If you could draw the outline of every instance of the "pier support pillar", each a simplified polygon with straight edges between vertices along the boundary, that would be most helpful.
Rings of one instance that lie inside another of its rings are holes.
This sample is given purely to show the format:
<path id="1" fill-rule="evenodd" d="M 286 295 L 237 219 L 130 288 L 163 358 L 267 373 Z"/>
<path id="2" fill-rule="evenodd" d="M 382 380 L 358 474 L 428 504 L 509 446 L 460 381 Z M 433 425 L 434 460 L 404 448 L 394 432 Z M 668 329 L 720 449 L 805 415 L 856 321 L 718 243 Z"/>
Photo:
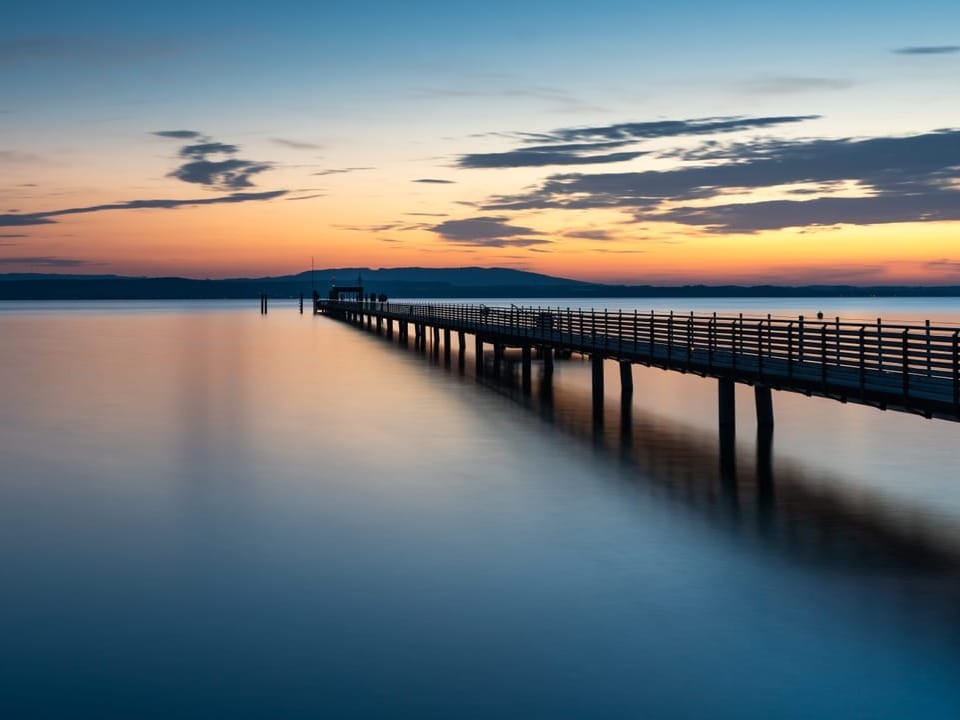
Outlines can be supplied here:
<path id="1" fill-rule="evenodd" d="M 386 337 L 391 340 L 393 336 L 393 320 L 387 317 L 386 322 Z"/>
<path id="2" fill-rule="evenodd" d="M 434 325 L 433 330 L 433 341 L 435 348 L 438 348 L 440 343 L 440 328 Z"/>
<path id="3" fill-rule="evenodd" d="M 532 348 L 528 345 L 524 345 L 522 348 L 522 366 L 521 370 L 522 374 L 522 389 L 524 394 L 528 394 L 531 392 L 532 382 L 531 362 L 532 354 Z"/>
<path id="4" fill-rule="evenodd" d="M 475 338 L 475 350 L 476 372 L 477 377 L 481 377 L 483 374 L 483 340 L 478 334 Z"/>
<path id="5" fill-rule="evenodd" d="M 754 388 L 755 394 L 755 401 L 757 416 L 757 423 L 758 433 L 772 430 L 774 426 L 774 420 L 772 400 L 772 392 L 770 387 L 762 384 L 756 384 Z"/>
<path id="6" fill-rule="evenodd" d="M 731 482 L 735 480 L 735 383 L 733 379 L 723 377 L 718 379 L 718 410 L 720 445 L 720 466 L 722 479 L 726 482 Z"/>
<path id="7" fill-rule="evenodd" d="M 457 334 L 458 336 L 459 351 L 462 355 L 465 351 L 466 347 L 465 332 L 459 330 Z"/>
<path id="8" fill-rule="evenodd" d="M 451 351 L 451 333 L 449 328 L 444 328 L 443 334 L 444 334 L 443 344 L 444 350 L 444 359 L 446 363 L 450 363 Z"/>
<path id="9" fill-rule="evenodd" d="M 544 365 L 544 376 L 547 381 L 552 379 L 554 368 L 554 350 L 550 347 L 543 347 L 541 352 Z"/>
<path id="10" fill-rule="evenodd" d="M 603 357 L 600 353 L 596 353 L 591 356 L 592 374 L 592 392 L 594 420 L 602 419 L 603 410 L 604 390 Z"/>
<path id="11" fill-rule="evenodd" d="M 630 361 L 620 361 L 619 365 L 622 395 L 624 399 L 631 397 L 633 393 L 632 365 Z"/>
<path id="12" fill-rule="evenodd" d="M 376 321 L 376 333 L 381 335 L 382 331 L 382 316 L 378 315 L 377 314 Z"/>
<path id="13" fill-rule="evenodd" d="M 500 378 L 502 362 L 504 351 L 504 345 L 495 342 L 494 347 L 494 362 L 493 369 L 494 375 L 498 378 Z"/>

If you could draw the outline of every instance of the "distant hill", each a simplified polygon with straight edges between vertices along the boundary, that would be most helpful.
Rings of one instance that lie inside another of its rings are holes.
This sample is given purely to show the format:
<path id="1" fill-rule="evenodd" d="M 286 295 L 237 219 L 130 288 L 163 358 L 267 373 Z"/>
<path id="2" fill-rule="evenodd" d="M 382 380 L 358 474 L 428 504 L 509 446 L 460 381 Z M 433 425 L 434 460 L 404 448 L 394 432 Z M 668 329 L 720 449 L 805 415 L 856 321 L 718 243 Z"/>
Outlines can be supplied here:
<path id="1" fill-rule="evenodd" d="M 322 269 L 275 277 L 219 279 L 195 279 L 172 277 L 128 277 L 113 275 L 34 274 L 24 273 L 0 274 L 0 300 L 143 299 L 232 299 L 253 298 L 264 292 L 275 298 L 309 297 L 313 287 L 324 297 L 332 284 L 355 285 L 359 276 L 367 290 L 397 298 L 499 298 L 704 297 L 935 297 L 960 296 L 960 286 L 878 286 L 860 287 L 844 285 L 778 286 L 687 285 L 683 286 L 615 285 L 585 282 L 507 268 L 428 268 L 410 267 L 385 269 L 351 268 Z"/>

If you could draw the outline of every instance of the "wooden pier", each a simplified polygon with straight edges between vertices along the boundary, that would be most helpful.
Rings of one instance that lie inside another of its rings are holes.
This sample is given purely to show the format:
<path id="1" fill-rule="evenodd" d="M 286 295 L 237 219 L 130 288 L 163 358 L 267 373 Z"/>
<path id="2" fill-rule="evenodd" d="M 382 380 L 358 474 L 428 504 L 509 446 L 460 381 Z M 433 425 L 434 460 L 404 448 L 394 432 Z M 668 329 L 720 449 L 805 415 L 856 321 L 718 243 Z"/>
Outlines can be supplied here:
<path id="1" fill-rule="evenodd" d="M 576 353 L 591 357 L 594 408 L 602 413 L 604 388 L 603 361 L 619 361 L 622 393 L 626 402 L 632 394 L 632 364 L 640 364 L 718 379 L 718 412 L 721 437 L 731 443 L 734 423 L 734 383 L 745 383 L 755 388 L 758 429 L 762 432 L 773 429 L 772 389 L 802 393 L 960 422 L 960 328 L 930 325 L 849 322 L 834 318 L 795 318 L 610 311 L 533 307 L 328 300 L 315 300 L 314 311 L 394 337 L 394 323 L 400 342 L 406 342 L 412 324 L 416 343 L 425 341 L 427 328 L 432 328 L 435 348 L 439 348 L 441 332 L 445 355 L 450 356 L 452 333 L 457 335 L 458 353 L 465 353 L 467 333 L 475 337 L 476 374 L 484 374 L 484 346 L 492 345 L 494 369 L 501 363 L 506 348 L 520 348 L 523 390 L 529 393 L 534 353 L 542 360 L 545 380 L 551 378 L 554 359 Z"/>

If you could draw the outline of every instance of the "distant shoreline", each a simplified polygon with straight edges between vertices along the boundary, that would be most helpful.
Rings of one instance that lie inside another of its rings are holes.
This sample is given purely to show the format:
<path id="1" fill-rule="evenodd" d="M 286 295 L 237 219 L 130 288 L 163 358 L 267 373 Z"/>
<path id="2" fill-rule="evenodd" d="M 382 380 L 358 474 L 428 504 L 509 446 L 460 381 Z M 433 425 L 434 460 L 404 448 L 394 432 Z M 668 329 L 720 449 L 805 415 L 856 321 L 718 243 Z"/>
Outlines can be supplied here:
<path id="1" fill-rule="evenodd" d="M 339 268 L 279 277 L 224 279 L 155 278 L 110 276 L 85 276 L 38 274 L 0 274 L 0 300 L 143 300 L 250 299 L 265 293 L 274 298 L 310 298 L 314 288 L 323 297 L 339 277 L 342 284 L 355 284 L 358 280 L 370 291 L 396 298 L 466 299 L 551 298 L 589 299 L 603 298 L 779 298 L 960 297 L 960 285 L 921 286 L 782 285 L 684 285 L 680 286 L 618 285 L 585 282 L 502 268 L 452 268 L 448 269 L 404 268 L 373 270 L 362 268 Z"/>

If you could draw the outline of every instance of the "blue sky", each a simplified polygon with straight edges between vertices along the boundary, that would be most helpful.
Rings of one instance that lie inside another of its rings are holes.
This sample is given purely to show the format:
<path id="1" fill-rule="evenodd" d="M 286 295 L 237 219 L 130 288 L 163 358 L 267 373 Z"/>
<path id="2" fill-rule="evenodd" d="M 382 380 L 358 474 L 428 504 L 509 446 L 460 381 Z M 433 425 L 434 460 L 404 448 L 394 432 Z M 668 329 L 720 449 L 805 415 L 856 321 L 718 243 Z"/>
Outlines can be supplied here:
<path id="1" fill-rule="evenodd" d="M 593 260 L 589 245 L 553 242 L 539 254 L 468 249 L 456 256 L 432 227 L 408 228 L 408 253 L 379 253 L 371 243 L 358 242 L 363 252 L 351 256 L 342 227 L 386 227 L 408 212 L 471 220 L 493 196 L 528 191 L 564 168 L 468 168 L 463 156 L 516 151 L 518 139 L 573 128 L 725 117 L 810 117 L 807 121 L 745 130 L 735 138 L 791 140 L 899 137 L 959 126 L 960 2 L 735 3 L 533 2 L 120 3 L 19 3 L 5 10 L 0 44 L 0 200 L 8 211 L 34 213 L 156 199 L 190 200 L 193 187 L 175 182 L 176 147 L 152 133 L 183 128 L 235 148 L 234 154 L 270 166 L 255 183 L 261 191 L 294 193 L 314 210 L 312 239 L 333 259 L 388 265 L 393 255 L 409 263 L 416 249 L 437 254 L 423 263 L 457 262 L 555 269 Z M 118 237 L 101 243 L 93 222 L 73 247 L 49 227 L 6 242 L 0 252 L 11 257 L 60 256 L 132 268 L 147 250 L 131 239 L 126 253 Z M 616 218 L 546 214 L 497 216 L 554 240 L 569 227 L 612 227 Z M 653 140 L 616 165 L 577 168 L 580 172 L 644 171 L 666 167 L 688 138 L 674 149 L 671 140 Z M 306 252 L 307 234 L 287 229 L 280 247 L 263 248 L 259 262 Z M 194 261 L 179 247 L 172 268 L 195 274 L 214 261 L 211 251 Z M 690 258 L 658 248 L 657 265 L 676 278 Z M 167 220 L 151 230 L 152 214 L 138 208 L 136 236 L 169 231 Z M 225 207 L 205 209 L 223 237 L 230 233 Z M 622 249 L 640 254 L 637 237 L 651 237 L 647 226 L 622 238 Z M 252 222 L 238 202 L 229 202 L 240 234 Z M 947 247 L 935 246 L 930 260 L 954 261 Z M 183 203 L 176 212 L 197 219 L 209 217 Z M 155 238 L 146 245 L 154 255 L 164 247 Z M 662 239 L 672 231 L 662 223 L 653 234 Z M 916 214 L 892 220 L 916 222 Z M 623 280 L 643 272 L 639 264 Z M 952 222 L 938 211 L 929 217 Z"/>

